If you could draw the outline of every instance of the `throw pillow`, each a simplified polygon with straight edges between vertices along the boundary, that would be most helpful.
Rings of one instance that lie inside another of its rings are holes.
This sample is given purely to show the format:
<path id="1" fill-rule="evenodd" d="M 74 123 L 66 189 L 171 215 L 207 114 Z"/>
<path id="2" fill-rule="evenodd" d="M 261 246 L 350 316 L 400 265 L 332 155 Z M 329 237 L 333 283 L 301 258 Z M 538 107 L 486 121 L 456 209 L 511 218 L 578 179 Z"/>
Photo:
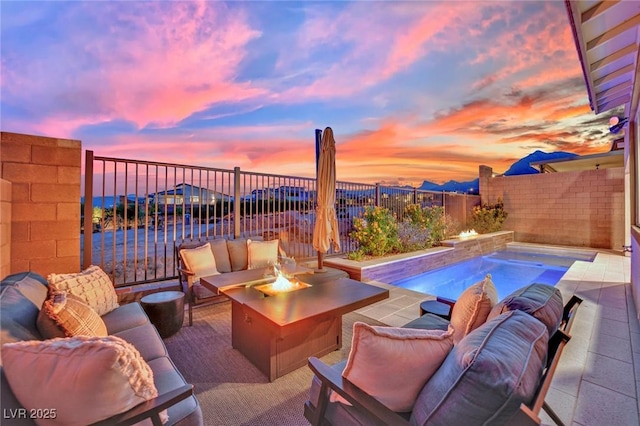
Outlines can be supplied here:
<path id="1" fill-rule="evenodd" d="M 352 347 L 342 376 L 392 410 L 399 412 L 411 412 L 417 396 L 425 384 L 440 366 L 453 346 L 452 331 L 415 329 L 381 326 L 371 326 L 361 322 L 355 322 L 353 328 Z M 332 401 L 348 402 L 334 393 L 331 398 Z"/>
<path id="2" fill-rule="evenodd" d="M 247 239 L 239 239 L 237 240 L 228 240 L 226 241 L 230 259 L 232 271 L 246 270 L 248 265 Z"/>
<path id="3" fill-rule="evenodd" d="M 227 243 L 225 239 L 218 238 L 210 241 L 211 247 L 216 263 L 216 268 L 220 273 L 224 273 L 231 272 L 232 268 L 228 250 Z"/>
<path id="4" fill-rule="evenodd" d="M 99 266 L 92 265 L 83 271 L 78 273 L 62 274 L 50 274 L 47 278 L 49 285 L 50 291 L 65 291 L 81 298 L 93 309 L 101 316 L 111 311 L 119 306 L 117 294 L 110 278 Z"/>
<path id="5" fill-rule="evenodd" d="M 412 412 L 411 424 L 424 425 L 501 425 L 513 423 L 512 415 L 519 410 L 522 403 L 529 404 L 535 394 L 546 360 L 548 348 L 548 333 L 544 324 L 522 311 L 512 311 L 487 321 L 455 345 L 440 367 L 422 389 Z"/>
<path id="6" fill-rule="evenodd" d="M 216 263 L 209 241 L 207 243 L 198 247 L 190 249 L 181 249 L 179 253 L 187 269 L 195 273 L 194 280 L 199 280 L 200 277 L 220 274 L 219 273 L 216 267 Z"/>
<path id="7" fill-rule="evenodd" d="M 497 291 L 489 273 L 485 279 L 467 288 L 460 296 L 456 302 L 452 310 L 450 323 L 454 330 L 453 340 L 455 345 L 465 336 L 485 322 L 492 308 L 497 302 Z"/>
<path id="8" fill-rule="evenodd" d="M 43 338 L 48 339 L 59 337 L 70 337 L 81 335 L 103 337 L 108 335 L 105 323 L 99 315 L 90 307 L 82 301 L 79 297 L 68 294 L 63 291 L 56 291 L 51 294 L 48 299 L 44 302 L 37 319 L 37 326 Z"/>
<path id="9" fill-rule="evenodd" d="M 10 387 L 18 400 L 27 411 L 45 408 L 56 408 L 56 420 L 39 420 L 40 425 L 63 424 L 69 426 L 90 424 L 123 412 L 158 395 L 151 369 L 135 347 L 121 338 L 115 336 L 99 337 L 78 336 L 70 338 L 16 342 L 2 345 L 3 369 Z M 169 419 L 165 414 L 162 419 L 164 424 Z"/>
<path id="10" fill-rule="evenodd" d="M 279 241 L 278 239 L 267 241 L 256 241 L 249 239 L 247 241 L 248 263 L 248 269 L 256 269 L 276 264 L 278 261 L 278 251 Z"/>
<path id="11" fill-rule="evenodd" d="M 545 284 L 534 283 L 515 291 L 496 304 L 491 310 L 487 320 L 490 320 L 505 312 L 515 310 L 519 310 L 528 313 L 545 324 L 549 332 L 549 336 L 552 336 L 558 328 L 562 320 L 564 308 L 561 292 L 556 287 Z"/>

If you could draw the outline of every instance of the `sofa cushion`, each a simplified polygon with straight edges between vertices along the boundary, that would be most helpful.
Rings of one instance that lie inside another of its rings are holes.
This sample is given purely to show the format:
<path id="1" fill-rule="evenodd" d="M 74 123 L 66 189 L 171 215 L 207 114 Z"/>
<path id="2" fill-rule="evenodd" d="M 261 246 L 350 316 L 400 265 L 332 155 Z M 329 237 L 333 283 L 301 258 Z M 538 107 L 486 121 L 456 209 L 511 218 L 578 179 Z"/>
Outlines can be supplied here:
<path id="1" fill-rule="evenodd" d="M 352 346 L 347 363 L 342 375 L 360 388 L 392 410 L 399 412 L 407 412 L 411 411 L 416 398 L 423 386 L 439 367 L 453 346 L 451 331 L 414 329 L 382 326 L 371 326 L 361 322 L 354 322 Z M 332 400 L 344 400 L 335 394 Z"/>
<path id="2" fill-rule="evenodd" d="M 5 375 L 14 394 L 23 406 L 28 409 L 56 408 L 56 419 L 51 423 L 70 425 L 86 425 L 125 411 L 158 395 L 154 382 L 152 370 L 132 345 L 115 336 L 99 337 L 76 336 L 71 338 L 19 342 L 2 345 L 2 351 Z M 34 392 L 34 389 L 46 389 L 46 392 Z M 48 424 L 44 420 L 39 424 Z"/>
<path id="3" fill-rule="evenodd" d="M 556 287 L 544 284 L 540 284 L 534 283 L 519 289 L 515 291 L 496 304 L 492 309 L 488 317 L 488 320 L 493 318 L 505 312 L 516 310 L 520 310 L 534 316 L 537 319 L 543 322 L 547 327 L 550 336 L 552 336 L 559 326 L 562 319 L 564 307 L 561 293 Z"/>
<path id="4" fill-rule="evenodd" d="M 246 270 L 248 267 L 248 260 L 247 239 L 239 239 L 237 240 L 228 240 L 226 241 L 228 249 L 232 270 L 233 271 Z"/>
<path id="5" fill-rule="evenodd" d="M 107 331 L 105 323 L 99 315 L 79 298 L 62 291 L 54 291 L 46 301 L 44 302 L 37 319 L 37 327 L 44 339 L 49 339 L 59 337 L 70 337 L 78 335 L 93 336 L 98 336 L 102 337 L 107 336 Z"/>
<path id="6" fill-rule="evenodd" d="M 100 315 L 104 315 L 119 306 L 116 292 L 110 278 L 99 266 L 92 265 L 79 273 L 59 274 L 51 274 L 47 277 L 51 291 L 60 290 L 67 292 L 80 297 L 92 308 Z"/>
<path id="7" fill-rule="evenodd" d="M 545 364 L 548 346 L 548 333 L 544 324 L 524 312 L 512 311 L 503 314 L 485 323 L 462 339 L 452 350 L 440 367 L 420 392 L 412 413 L 412 423 L 417 425 L 492 424 L 504 424 L 519 408 L 521 403 L 530 403 L 536 390 L 541 373 Z"/>
<path id="8" fill-rule="evenodd" d="M 211 250 L 211 246 L 208 242 L 200 246 L 193 248 L 180 249 L 180 255 L 187 269 L 194 273 L 194 280 L 199 280 L 201 277 L 219 274 L 218 269 L 217 271 L 215 258 Z"/>
<path id="9" fill-rule="evenodd" d="M 102 316 L 102 318 L 107 328 L 108 334 L 115 334 L 121 331 L 139 326 L 150 322 L 149 321 L 148 317 L 142 308 L 140 304 L 136 302 L 131 302 L 133 303 L 124 304 Z"/>
<path id="10" fill-rule="evenodd" d="M 278 251 L 279 241 L 278 239 L 267 241 L 255 241 L 250 238 L 247 242 L 247 249 L 248 269 L 256 269 L 265 267 L 276 264 L 278 261 Z"/>
<path id="11" fill-rule="evenodd" d="M 411 321 L 403 326 L 405 328 L 426 329 L 429 330 L 446 330 L 449 328 L 450 322 L 443 318 L 436 315 L 430 313 L 426 313 L 426 314 L 416 319 Z"/>
<path id="12" fill-rule="evenodd" d="M 210 240 L 211 249 L 213 253 L 216 263 L 216 267 L 219 273 L 224 273 L 231 272 L 232 268 L 228 250 L 227 245 L 227 240 L 219 238 L 219 239 Z"/>
<path id="13" fill-rule="evenodd" d="M 40 340 L 42 338 L 36 324 L 40 306 L 37 306 L 28 298 L 17 289 L 11 286 L 2 286 L 0 289 L 0 323 L 1 329 L 0 342 L 5 343 L 14 342 L 24 340 Z"/>
<path id="14" fill-rule="evenodd" d="M 186 381 L 169 357 L 161 357 L 148 361 L 148 364 L 152 369 L 154 377 L 154 382 L 160 394 L 163 394 L 180 387 L 186 384 Z M 195 396 L 192 396 L 168 408 L 168 415 L 171 423 L 183 426 L 189 426 L 193 425 L 202 426 L 203 424 L 202 412 Z"/>
<path id="15" fill-rule="evenodd" d="M 453 340 L 455 345 L 469 333 L 484 323 L 493 307 L 497 302 L 497 291 L 489 273 L 484 280 L 474 284 L 466 289 L 457 300 L 452 310 L 450 323 L 454 330 Z"/>
<path id="16" fill-rule="evenodd" d="M 47 297 L 48 293 L 48 283 L 46 279 L 38 273 L 32 272 L 23 272 L 10 275 L 6 277 L 2 280 L 2 286 L 9 286 L 13 287 L 22 293 L 22 294 L 39 308 Z"/>
<path id="17" fill-rule="evenodd" d="M 145 361 L 149 361 L 161 357 L 168 355 L 167 350 L 155 326 L 149 322 L 148 323 L 124 330 L 120 331 L 114 335 L 132 344 L 138 350 Z"/>

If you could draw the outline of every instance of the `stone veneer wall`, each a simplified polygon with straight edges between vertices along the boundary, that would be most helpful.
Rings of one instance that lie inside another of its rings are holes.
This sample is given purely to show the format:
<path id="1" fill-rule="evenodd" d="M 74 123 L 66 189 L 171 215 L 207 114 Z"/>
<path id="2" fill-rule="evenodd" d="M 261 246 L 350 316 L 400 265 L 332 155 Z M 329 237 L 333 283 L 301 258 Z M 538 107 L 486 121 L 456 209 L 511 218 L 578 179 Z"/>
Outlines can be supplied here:
<path id="1" fill-rule="evenodd" d="M 11 183 L 0 178 L 0 278 L 4 277 L 10 273 L 11 249 Z"/>
<path id="2" fill-rule="evenodd" d="M 372 281 L 378 281 L 388 283 L 426 272 L 430 270 L 482 255 L 505 249 L 508 243 L 514 242 L 514 233 L 509 231 L 501 231 L 494 233 L 481 235 L 465 239 L 455 239 L 442 241 L 442 246 L 410 253 L 401 254 L 363 261 L 354 261 L 342 258 L 331 258 L 325 259 L 324 264 L 328 266 L 346 271 L 350 278 L 365 282 Z"/>
<path id="3" fill-rule="evenodd" d="M 515 241 L 536 243 L 612 249 L 621 250 L 624 243 L 624 168 L 612 168 L 571 172 L 491 177 L 492 169 L 486 166 L 480 166 L 480 192 L 483 204 L 494 203 L 501 197 L 508 215 L 502 229 L 515 231 Z"/>
<path id="4" fill-rule="evenodd" d="M 4 132 L 0 132 L 0 152 L 1 178 L 11 183 L 11 237 L 10 248 L 11 252 L 9 273 L 32 270 L 46 276 L 51 273 L 76 272 L 80 270 L 80 218 L 81 142 L 77 140 L 60 139 Z"/>

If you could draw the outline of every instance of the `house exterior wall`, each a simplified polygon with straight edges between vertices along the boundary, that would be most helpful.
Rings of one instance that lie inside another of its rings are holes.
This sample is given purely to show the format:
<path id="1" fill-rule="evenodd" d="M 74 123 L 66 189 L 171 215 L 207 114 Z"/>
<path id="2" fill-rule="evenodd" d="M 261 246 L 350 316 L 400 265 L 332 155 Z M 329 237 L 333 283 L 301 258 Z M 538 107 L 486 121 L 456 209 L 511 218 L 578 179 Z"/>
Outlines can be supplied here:
<path id="1" fill-rule="evenodd" d="M 81 142 L 77 140 L 60 139 L 5 132 L 0 132 L 0 176 L 3 180 L 11 183 L 11 236 L 10 243 L 11 253 L 9 273 L 31 270 L 46 276 L 51 273 L 76 272 L 80 270 L 80 212 Z"/>
<path id="2" fill-rule="evenodd" d="M 571 172 L 491 177 L 492 169 L 486 166 L 480 166 L 480 192 L 483 204 L 496 202 L 501 198 L 509 216 L 503 225 L 503 230 L 512 230 L 515 234 L 515 241 L 536 243 L 603 248 L 621 250 L 624 243 L 624 168 L 614 168 Z"/>

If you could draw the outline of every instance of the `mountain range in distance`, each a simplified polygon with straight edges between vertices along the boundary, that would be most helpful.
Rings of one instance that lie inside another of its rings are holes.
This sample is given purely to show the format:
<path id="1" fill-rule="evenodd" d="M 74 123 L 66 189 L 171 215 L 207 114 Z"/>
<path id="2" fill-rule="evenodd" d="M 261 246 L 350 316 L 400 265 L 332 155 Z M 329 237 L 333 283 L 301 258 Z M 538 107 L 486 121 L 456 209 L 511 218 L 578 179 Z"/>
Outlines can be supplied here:
<path id="1" fill-rule="evenodd" d="M 541 173 L 536 169 L 531 167 L 530 163 L 538 161 L 545 161 L 554 159 L 579 157 L 577 154 L 561 151 L 548 153 L 538 150 L 513 163 L 504 174 L 507 176 L 515 175 L 534 174 Z M 425 180 L 418 189 L 433 191 L 456 192 L 475 194 L 479 194 L 479 178 L 470 181 L 460 182 L 453 180 L 447 182 L 443 184 L 438 184 Z"/>

